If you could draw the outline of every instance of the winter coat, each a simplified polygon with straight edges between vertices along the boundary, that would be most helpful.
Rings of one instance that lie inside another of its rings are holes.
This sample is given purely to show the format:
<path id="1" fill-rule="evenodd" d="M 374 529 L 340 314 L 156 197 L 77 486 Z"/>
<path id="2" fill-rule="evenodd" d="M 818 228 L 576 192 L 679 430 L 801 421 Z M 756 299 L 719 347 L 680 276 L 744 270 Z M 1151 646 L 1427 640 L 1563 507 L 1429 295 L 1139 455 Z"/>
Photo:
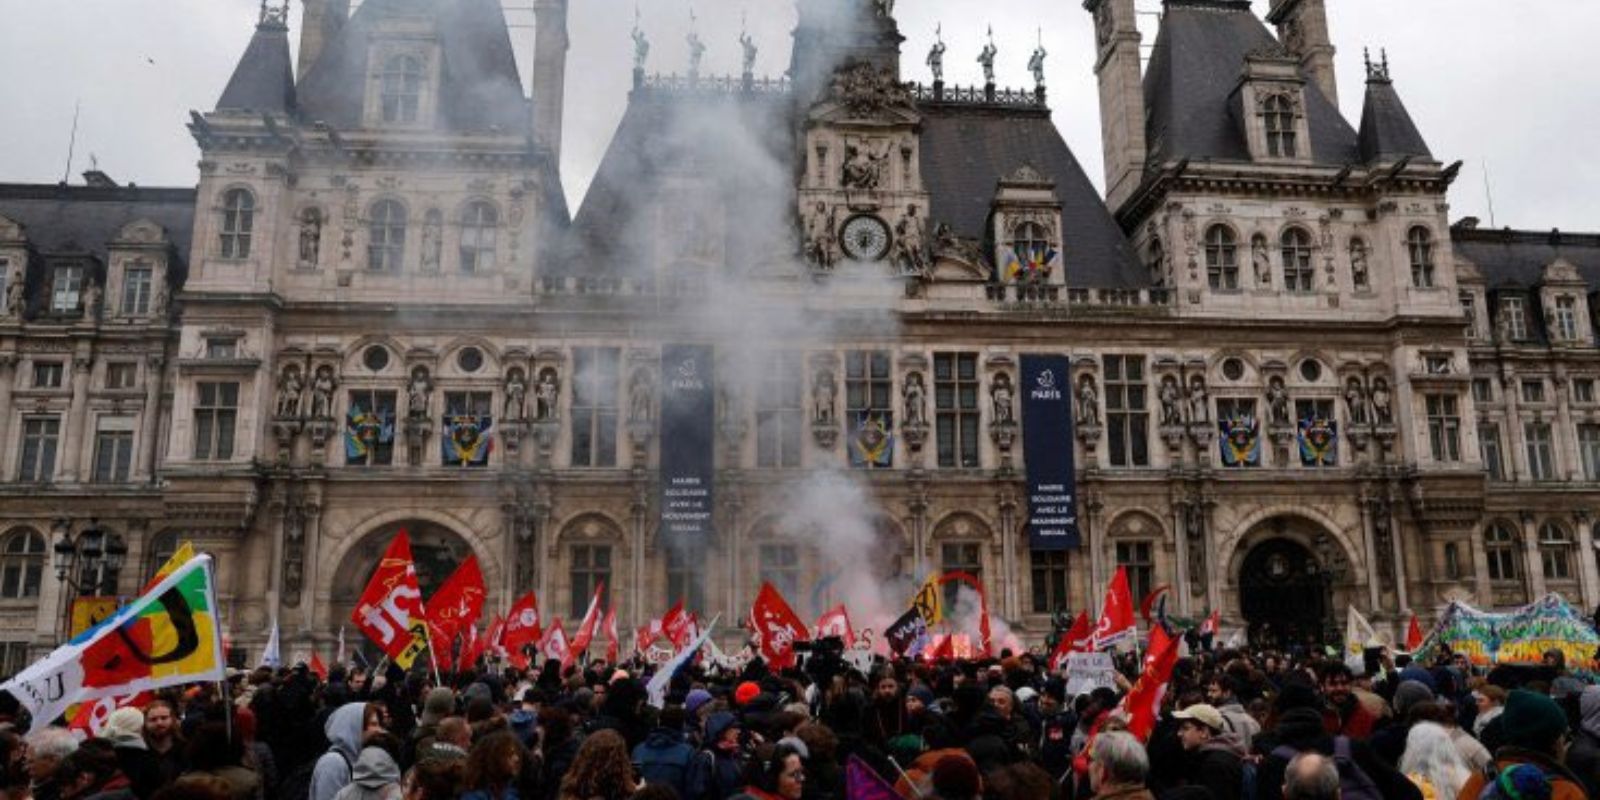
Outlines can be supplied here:
<path id="1" fill-rule="evenodd" d="M 149 750 L 141 736 L 136 735 L 127 737 L 115 736 L 106 736 L 107 740 L 111 742 L 118 764 L 118 769 L 127 777 L 134 795 L 142 800 L 148 800 L 163 784 L 160 766 L 155 756 Z"/>
<path id="2" fill-rule="evenodd" d="M 1310 750 L 1332 757 L 1335 752 L 1335 740 L 1323 729 L 1323 721 L 1314 709 L 1296 709 L 1283 714 L 1273 731 L 1273 748 L 1282 746 L 1298 752 Z M 1383 762 L 1363 740 L 1352 739 L 1350 743 L 1351 759 L 1372 781 L 1386 798 L 1393 800 L 1423 800 L 1419 789 L 1392 765 Z M 1256 783 L 1256 800 L 1276 800 L 1280 798 L 1288 759 L 1269 753 L 1259 762 Z M 1260 742 L 1258 749 L 1267 745 Z"/>
<path id="3" fill-rule="evenodd" d="M 1235 797 L 1240 793 L 1243 782 L 1243 759 L 1246 753 L 1237 734 L 1225 733 L 1216 736 L 1196 750 L 1186 754 L 1186 785 L 1204 787 L 1215 798 Z"/>
<path id="4" fill-rule="evenodd" d="M 353 702 L 340 706 L 329 715 L 324 725 L 324 732 L 330 744 L 328 751 L 321 756 L 315 764 L 310 787 L 309 800 L 332 800 L 338 792 L 351 782 L 353 767 L 360 755 L 365 703 Z"/>
<path id="5" fill-rule="evenodd" d="M 1600 686 L 1590 686 L 1585 689 L 1579 700 L 1580 717 L 1577 731 L 1567 752 L 1565 761 L 1568 769 L 1582 781 L 1591 797 L 1600 797 Z"/>
<path id="6" fill-rule="evenodd" d="M 1585 791 L 1582 781 L 1567 768 L 1546 754 L 1506 745 L 1495 752 L 1495 765 L 1497 772 L 1518 764 L 1530 764 L 1540 769 L 1550 782 L 1552 791 L 1549 800 L 1584 800 L 1591 796 Z M 1458 795 L 1459 800 L 1477 800 L 1489 779 L 1487 774 L 1479 772 L 1471 776 Z"/>
<path id="7" fill-rule="evenodd" d="M 335 800 L 391 800 L 401 797 L 400 779 L 401 775 L 398 765 L 386 751 L 376 747 L 367 747 L 362 750 L 353 768 L 351 782 L 335 795 Z"/>
<path id="8" fill-rule="evenodd" d="M 632 751 L 632 760 L 638 767 L 640 777 L 648 784 L 669 786 L 675 790 L 680 798 L 687 798 L 692 781 L 692 770 L 695 751 L 687 742 L 683 731 L 657 727 Z"/>

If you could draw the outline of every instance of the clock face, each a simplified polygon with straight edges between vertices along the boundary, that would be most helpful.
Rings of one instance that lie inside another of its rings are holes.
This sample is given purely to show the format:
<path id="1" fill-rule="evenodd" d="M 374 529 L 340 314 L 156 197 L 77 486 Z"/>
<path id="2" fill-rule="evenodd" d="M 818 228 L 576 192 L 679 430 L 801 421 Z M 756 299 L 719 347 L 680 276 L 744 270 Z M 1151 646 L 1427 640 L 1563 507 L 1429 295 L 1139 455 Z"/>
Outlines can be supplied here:
<path id="1" fill-rule="evenodd" d="M 847 256 L 858 261 L 880 261 L 886 256 L 889 248 L 890 236 L 888 226 L 876 217 L 866 216 L 856 216 L 845 222 L 841 237 L 842 246 Z"/>

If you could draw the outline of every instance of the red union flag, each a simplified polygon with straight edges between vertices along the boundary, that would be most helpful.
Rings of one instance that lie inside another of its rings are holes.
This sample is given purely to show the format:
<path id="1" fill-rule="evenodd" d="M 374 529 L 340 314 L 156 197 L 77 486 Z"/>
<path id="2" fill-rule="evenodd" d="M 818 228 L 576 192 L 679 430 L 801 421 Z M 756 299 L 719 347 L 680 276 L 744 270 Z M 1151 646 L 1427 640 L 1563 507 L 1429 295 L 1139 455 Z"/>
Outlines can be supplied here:
<path id="1" fill-rule="evenodd" d="M 1119 566 L 1107 589 L 1100 617 L 1094 631 L 1094 649 L 1106 649 L 1137 635 L 1133 604 L 1125 567 Z"/>
<path id="2" fill-rule="evenodd" d="M 1050 670 L 1059 671 L 1065 668 L 1068 655 L 1075 652 L 1088 652 L 1092 649 L 1090 639 L 1092 634 L 1087 611 L 1080 613 L 1069 630 L 1062 633 L 1050 660 Z"/>
<path id="3" fill-rule="evenodd" d="M 808 639 L 806 627 L 785 601 L 779 592 L 769 583 L 764 582 L 751 611 L 751 626 L 756 632 L 761 653 L 772 669 L 779 670 L 791 667 L 796 663 L 796 656 L 793 648 L 794 642 Z"/>
<path id="4" fill-rule="evenodd" d="M 547 660 L 554 660 L 560 662 L 564 668 L 569 664 L 572 658 L 572 652 L 562 625 L 561 619 L 557 618 L 547 632 L 541 647 L 542 653 Z"/>
<path id="5" fill-rule="evenodd" d="M 437 629 L 445 641 L 449 641 L 465 627 L 475 625 L 486 599 L 486 591 L 480 567 L 475 555 L 470 555 L 459 566 L 426 604 L 426 615 L 430 625 Z"/>
<path id="6" fill-rule="evenodd" d="M 352 614 L 351 621 L 402 669 L 408 669 L 428 641 L 421 594 L 407 534 L 403 530 L 393 540 L 375 568 L 373 575 Z"/>
<path id="7" fill-rule="evenodd" d="M 536 596 L 532 591 L 515 602 L 508 613 L 503 638 L 503 644 L 508 650 L 515 651 L 528 644 L 539 641 L 542 636 L 538 602 Z"/>
<path id="8" fill-rule="evenodd" d="M 835 608 L 824 613 L 816 622 L 817 634 L 818 638 L 838 637 L 842 640 L 846 648 L 854 647 L 855 636 L 848 613 L 844 604 L 840 604 Z"/>

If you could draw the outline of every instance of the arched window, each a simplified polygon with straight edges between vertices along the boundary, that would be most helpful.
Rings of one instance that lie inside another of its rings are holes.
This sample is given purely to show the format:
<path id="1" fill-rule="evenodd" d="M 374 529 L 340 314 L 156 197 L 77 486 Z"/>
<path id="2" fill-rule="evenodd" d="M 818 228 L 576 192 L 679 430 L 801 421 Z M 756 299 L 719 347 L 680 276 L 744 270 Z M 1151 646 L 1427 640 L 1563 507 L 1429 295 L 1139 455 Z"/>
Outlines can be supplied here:
<path id="1" fill-rule="evenodd" d="M 463 213 L 459 251 L 462 272 L 471 273 L 491 269 L 494 263 L 497 233 L 498 215 L 493 205 L 483 201 L 477 201 L 470 204 Z"/>
<path id="2" fill-rule="evenodd" d="M 1012 246 L 1018 257 L 1025 266 L 1035 263 L 1044 263 L 1050 248 L 1048 237 L 1043 226 L 1033 222 L 1025 222 L 1017 226 L 1013 236 Z"/>
<path id="3" fill-rule="evenodd" d="M 147 545 L 144 575 L 146 580 L 153 578 L 156 573 L 176 552 L 178 545 L 177 531 L 165 531 L 153 537 Z"/>
<path id="4" fill-rule="evenodd" d="M 255 201 L 252 193 L 246 189 L 236 188 L 224 193 L 220 234 L 221 257 L 231 259 L 244 259 L 250 256 Z"/>
<path id="5" fill-rule="evenodd" d="M 38 597 L 46 558 L 46 547 L 44 537 L 32 529 L 23 529 L 12 532 L 0 545 L 0 599 L 22 599 Z"/>
<path id="6" fill-rule="evenodd" d="M 1420 226 L 1411 228 L 1407 236 L 1407 243 L 1414 286 L 1421 288 L 1431 288 L 1434 284 L 1433 247 L 1430 230 Z"/>
<path id="7" fill-rule="evenodd" d="M 1572 557 L 1573 543 L 1571 537 L 1561 525 L 1553 522 L 1545 522 L 1539 529 L 1539 546 L 1544 577 L 1548 580 L 1569 580 L 1573 578 Z"/>
<path id="8" fill-rule="evenodd" d="M 398 271 L 403 263 L 407 223 L 405 208 L 394 200 L 383 200 L 373 205 L 370 213 L 369 230 L 369 269 L 376 271 Z"/>
<path id="9" fill-rule="evenodd" d="M 412 56 L 395 56 L 386 61 L 381 77 L 381 97 L 383 121 L 387 123 L 415 123 L 418 117 L 423 77 L 423 70 L 420 60 Z"/>
<path id="10" fill-rule="evenodd" d="M 1205 243 L 1209 287 L 1216 290 L 1235 290 L 1239 288 L 1239 275 L 1236 238 L 1231 229 L 1218 223 L 1207 230 Z"/>
<path id="11" fill-rule="evenodd" d="M 86 558 L 81 555 L 93 547 L 94 533 L 86 532 L 77 536 L 77 547 L 80 554 L 77 565 L 79 589 L 86 594 L 104 596 L 118 595 L 120 573 L 128 548 L 119 534 L 106 530 L 98 544 L 102 555 L 97 558 Z"/>
<path id="12" fill-rule="evenodd" d="M 1510 526 L 1498 523 L 1490 526 L 1485 535 L 1484 544 L 1489 576 L 1492 581 L 1515 582 L 1521 579 L 1518 555 L 1518 537 Z"/>
<path id="13" fill-rule="evenodd" d="M 1315 271 L 1312 262 L 1312 242 L 1310 234 L 1303 229 L 1296 227 L 1284 231 L 1281 240 L 1281 251 L 1285 286 L 1288 291 L 1305 293 L 1313 291 Z"/>
<path id="14" fill-rule="evenodd" d="M 1276 158 L 1295 158 L 1297 154 L 1296 127 L 1295 114 L 1292 101 L 1288 96 L 1279 94 L 1268 97 L 1263 110 L 1268 156 Z"/>

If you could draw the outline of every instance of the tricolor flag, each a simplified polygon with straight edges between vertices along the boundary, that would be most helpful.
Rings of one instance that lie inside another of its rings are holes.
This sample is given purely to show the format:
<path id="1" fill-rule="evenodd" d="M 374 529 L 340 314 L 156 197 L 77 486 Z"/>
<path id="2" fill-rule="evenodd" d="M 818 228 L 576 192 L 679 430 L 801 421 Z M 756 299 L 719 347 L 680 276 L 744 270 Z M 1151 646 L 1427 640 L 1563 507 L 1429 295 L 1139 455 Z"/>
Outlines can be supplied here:
<path id="1" fill-rule="evenodd" d="M 352 622 L 402 669 L 409 669 L 428 642 L 428 631 L 421 595 L 407 535 L 403 530 L 393 540 L 376 567 L 373 575 L 352 614 Z"/>

